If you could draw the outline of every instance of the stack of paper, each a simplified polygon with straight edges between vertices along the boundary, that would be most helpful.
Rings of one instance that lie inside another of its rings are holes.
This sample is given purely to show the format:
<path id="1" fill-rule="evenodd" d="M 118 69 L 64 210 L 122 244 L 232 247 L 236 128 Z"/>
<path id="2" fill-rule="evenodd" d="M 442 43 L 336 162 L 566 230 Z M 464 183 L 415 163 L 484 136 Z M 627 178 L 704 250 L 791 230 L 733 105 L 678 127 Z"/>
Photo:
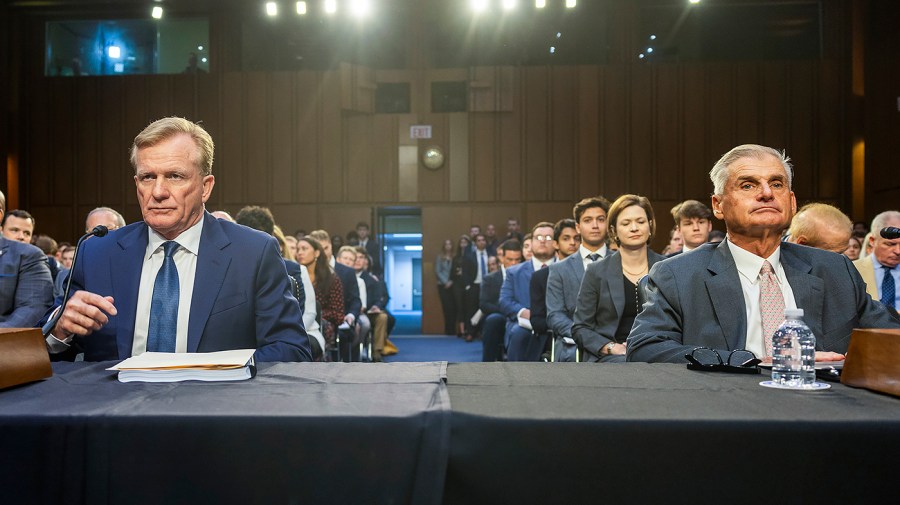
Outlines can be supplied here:
<path id="1" fill-rule="evenodd" d="M 255 349 L 241 349 L 206 353 L 167 353 L 147 352 L 127 359 L 108 369 L 118 371 L 118 381 L 123 382 L 174 382 L 190 380 L 205 381 L 232 381 L 249 379 L 255 375 L 253 356 Z"/>

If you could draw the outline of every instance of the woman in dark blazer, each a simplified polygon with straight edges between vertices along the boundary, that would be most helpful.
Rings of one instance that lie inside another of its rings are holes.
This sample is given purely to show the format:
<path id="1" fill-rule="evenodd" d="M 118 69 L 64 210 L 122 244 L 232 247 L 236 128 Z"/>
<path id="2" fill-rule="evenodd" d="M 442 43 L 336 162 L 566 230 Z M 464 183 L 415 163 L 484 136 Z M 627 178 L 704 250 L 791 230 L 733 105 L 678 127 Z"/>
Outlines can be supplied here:
<path id="1" fill-rule="evenodd" d="M 646 197 L 627 194 L 619 197 L 610 207 L 608 218 L 608 235 L 618 246 L 618 251 L 595 263 L 588 265 L 583 278 L 573 319 L 573 336 L 584 355 L 584 361 L 601 362 L 625 361 L 625 343 L 637 313 L 641 311 L 640 281 L 649 271 L 653 264 L 666 258 L 649 249 L 648 244 L 656 229 L 652 206 Z"/>
<path id="2" fill-rule="evenodd" d="M 465 301 L 466 291 L 471 289 L 472 280 L 474 280 L 466 253 L 471 242 L 470 236 L 462 235 L 459 239 L 455 256 L 453 257 L 451 265 L 451 277 L 454 302 L 456 309 L 455 319 L 457 327 L 457 336 L 461 338 L 469 336 L 468 328 L 470 324 L 466 322 L 473 314 L 466 314 L 466 306 Z"/>

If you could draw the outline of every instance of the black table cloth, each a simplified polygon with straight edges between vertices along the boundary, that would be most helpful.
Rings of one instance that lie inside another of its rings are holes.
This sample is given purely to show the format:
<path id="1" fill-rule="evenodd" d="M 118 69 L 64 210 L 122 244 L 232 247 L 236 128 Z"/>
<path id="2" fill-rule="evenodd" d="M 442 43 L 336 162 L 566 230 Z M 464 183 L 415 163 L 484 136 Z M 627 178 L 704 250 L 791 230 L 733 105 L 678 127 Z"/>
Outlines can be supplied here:
<path id="1" fill-rule="evenodd" d="M 501 497 L 503 503 L 888 503 L 896 500 L 897 460 L 900 455 L 900 401 L 894 398 L 837 384 L 825 392 L 801 392 L 767 389 L 758 384 L 770 376 L 688 371 L 684 365 L 631 363 L 592 365 L 566 362 L 552 365 L 492 364 L 451 364 L 448 369 L 448 387 L 453 410 L 445 505 L 481 502 L 486 496 Z"/>
<path id="2" fill-rule="evenodd" d="M 445 363 L 390 365 L 342 364 L 262 364 L 255 379 L 239 382 L 146 384 L 117 382 L 114 372 L 103 370 L 114 363 L 56 363 L 52 379 L 0 392 L 0 502 L 11 503 L 242 503 L 439 503 L 445 470 L 449 414 L 445 380 Z"/>

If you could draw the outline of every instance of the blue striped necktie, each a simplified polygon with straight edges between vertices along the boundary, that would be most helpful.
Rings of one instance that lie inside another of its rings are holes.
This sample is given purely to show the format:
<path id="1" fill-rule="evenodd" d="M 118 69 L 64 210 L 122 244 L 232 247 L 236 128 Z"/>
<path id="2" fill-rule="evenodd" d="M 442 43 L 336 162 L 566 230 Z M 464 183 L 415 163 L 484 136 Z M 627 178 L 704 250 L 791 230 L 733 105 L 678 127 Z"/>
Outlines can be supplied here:
<path id="1" fill-rule="evenodd" d="M 882 282 L 881 291 L 882 294 L 881 301 L 886 307 L 895 308 L 895 282 L 892 273 L 893 267 L 883 266 L 884 272 L 884 277 Z"/>
<path id="2" fill-rule="evenodd" d="M 175 352 L 175 344 L 177 327 L 179 299 L 180 295 L 178 272 L 173 257 L 180 244 L 174 241 L 168 241 L 163 244 L 165 256 L 163 263 L 156 276 L 152 296 L 147 345 L 147 351 L 156 352 Z"/>

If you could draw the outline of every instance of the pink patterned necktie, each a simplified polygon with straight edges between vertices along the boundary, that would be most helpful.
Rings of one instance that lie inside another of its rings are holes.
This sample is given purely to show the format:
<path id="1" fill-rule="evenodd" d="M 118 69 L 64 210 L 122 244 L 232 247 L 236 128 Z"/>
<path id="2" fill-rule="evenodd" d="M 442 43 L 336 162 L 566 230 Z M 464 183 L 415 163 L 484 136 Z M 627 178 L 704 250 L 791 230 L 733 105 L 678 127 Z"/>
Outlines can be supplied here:
<path id="1" fill-rule="evenodd" d="M 759 294 L 759 304 L 762 323 L 764 342 L 766 356 L 772 356 L 772 338 L 774 333 L 778 328 L 784 319 L 785 302 L 772 266 L 768 261 L 764 261 L 760 271 Z"/>

